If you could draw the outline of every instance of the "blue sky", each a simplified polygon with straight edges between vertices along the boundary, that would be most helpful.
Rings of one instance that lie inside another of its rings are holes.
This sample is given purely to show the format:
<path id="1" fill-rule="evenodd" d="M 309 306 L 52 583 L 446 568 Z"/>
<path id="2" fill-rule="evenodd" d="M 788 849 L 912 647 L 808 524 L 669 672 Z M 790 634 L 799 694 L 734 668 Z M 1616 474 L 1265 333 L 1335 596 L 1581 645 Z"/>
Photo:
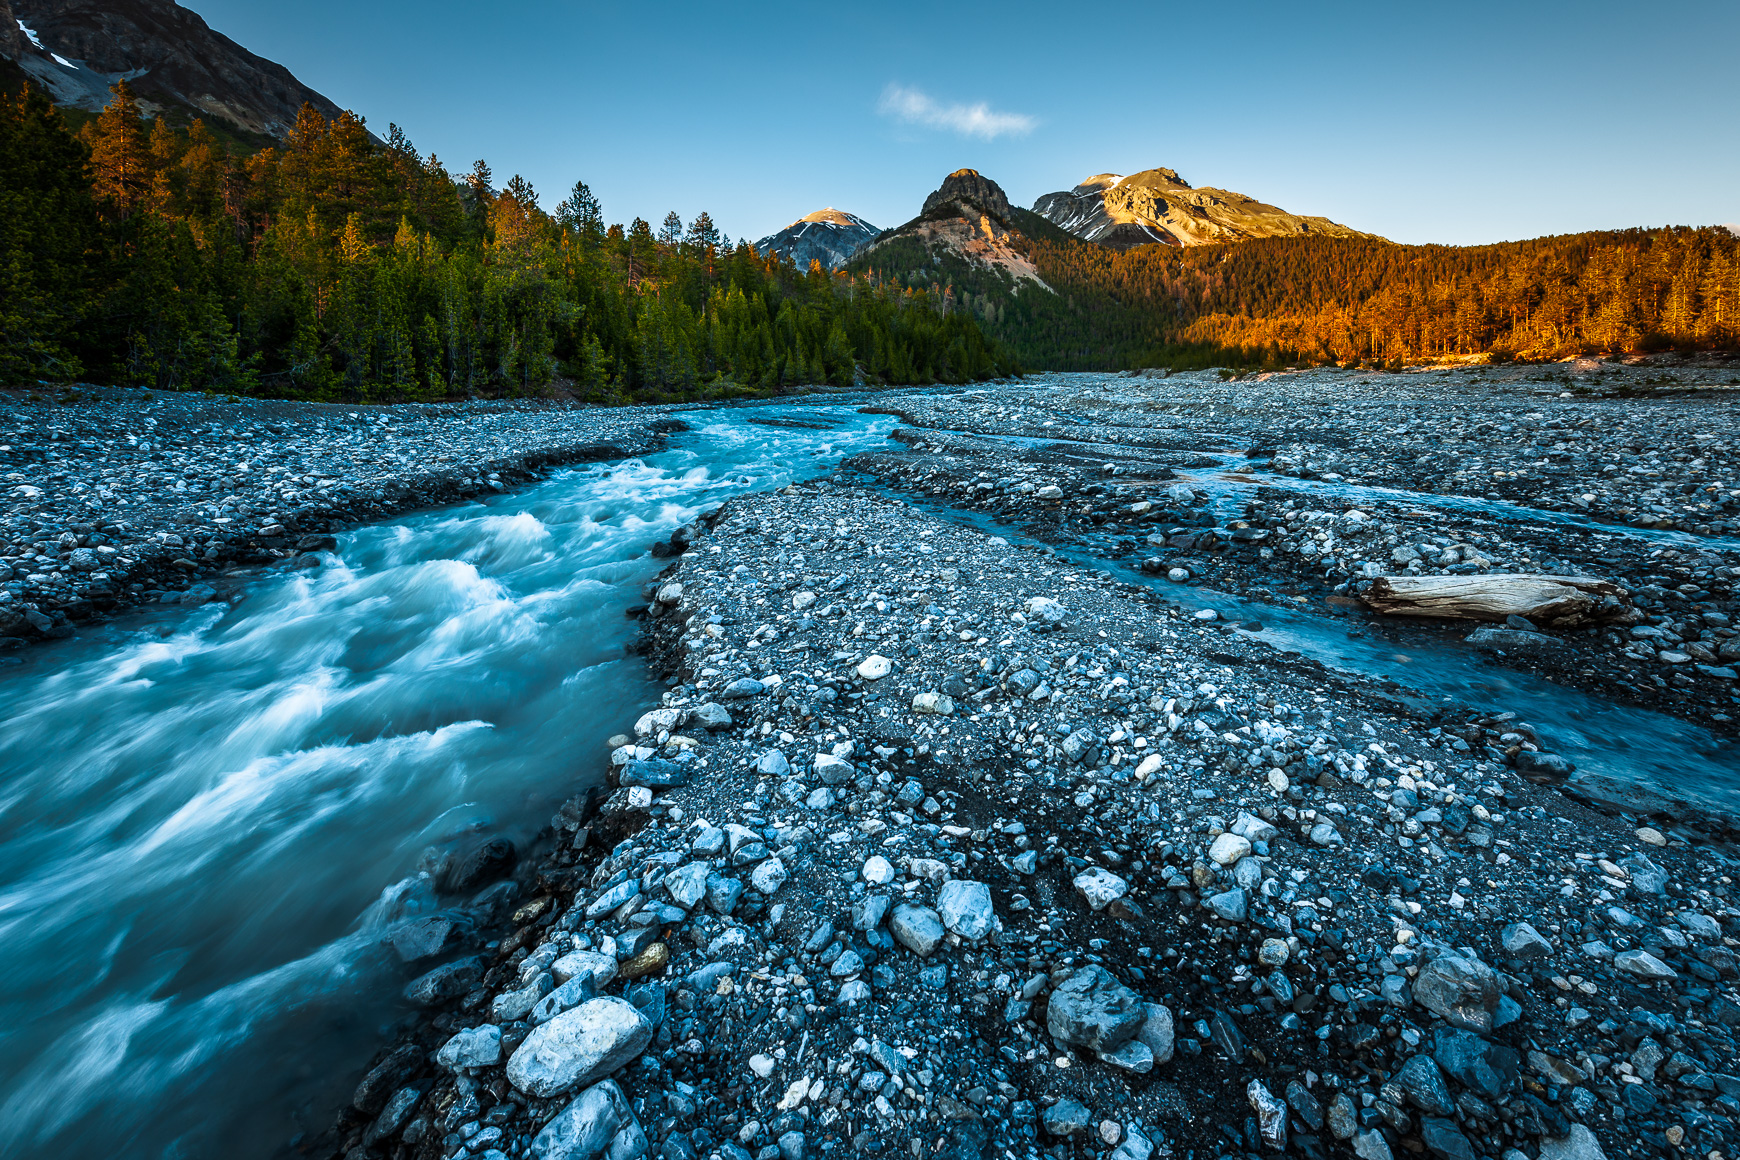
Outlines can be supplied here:
<path id="1" fill-rule="evenodd" d="M 392 121 L 457 174 L 484 157 L 501 182 L 521 172 L 551 209 L 578 177 L 590 183 L 611 222 L 708 211 L 731 236 L 759 237 L 828 204 L 888 227 L 910 218 L 948 170 L 972 166 L 999 182 L 1018 205 L 1097 173 L 1170 166 L 1193 184 L 1219 186 L 1405 242 L 1475 243 L 1599 228 L 1740 221 L 1740 3 L 1366 3 L 1118 4 L 884 5 L 503 3 L 462 5 L 446 0 L 191 0 L 209 24 L 365 117 L 381 135 Z"/>

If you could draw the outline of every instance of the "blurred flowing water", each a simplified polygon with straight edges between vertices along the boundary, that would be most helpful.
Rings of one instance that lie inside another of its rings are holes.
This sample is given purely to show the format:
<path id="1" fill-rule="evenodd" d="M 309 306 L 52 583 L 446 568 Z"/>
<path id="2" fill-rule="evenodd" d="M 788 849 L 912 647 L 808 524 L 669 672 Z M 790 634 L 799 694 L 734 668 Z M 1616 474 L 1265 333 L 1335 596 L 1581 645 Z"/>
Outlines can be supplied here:
<path id="1" fill-rule="evenodd" d="M 565 799 L 599 778 L 603 744 L 660 693 L 626 648 L 637 628 L 624 614 L 662 564 L 648 546 L 727 497 L 807 478 L 885 439 L 893 419 L 785 407 L 685 415 L 695 429 L 647 459 L 566 471 L 522 492 L 352 530 L 324 569 L 258 580 L 241 600 L 88 631 L 0 672 L 0 1154 L 9 1157 L 267 1157 L 299 1131 L 325 1127 L 389 1024 L 406 1010 L 397 993 L 407 974 L 381 940 L 393 921 L 435 904 L 417 867 L 422 850 L 479 834 L 529 841 Z M 814 427 L 765 426 L 752 419 L 818 420 Z"/>

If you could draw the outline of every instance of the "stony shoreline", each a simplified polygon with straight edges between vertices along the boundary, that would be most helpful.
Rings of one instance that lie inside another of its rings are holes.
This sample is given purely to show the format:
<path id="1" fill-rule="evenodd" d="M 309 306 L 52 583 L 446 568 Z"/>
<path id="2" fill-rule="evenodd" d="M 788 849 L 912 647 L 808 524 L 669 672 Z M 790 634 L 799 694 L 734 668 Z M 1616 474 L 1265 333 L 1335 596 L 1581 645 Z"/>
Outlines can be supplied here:
<path id="1" fill-rule="evenodd" d="M 648 454 L 683 423 L 666 408 L 601 409 L 529 402 L 410 405 L 375 407 L 214 398 L 143 390 L 85 389 L 69 402 L 34 401 L 16 392 L 0 393 L 0 658 L 31 641 L 69 637 L 79 623 L 132 607 L 158 603 L 202 603 L 249 579 L 260 567 L 313 567 L 339 527 L 520 486 L 554 467 Z"/>
<path id="2" fill-rule="evenodd" d="M 1516 774 L 1533 743 L 1465 712 L 1420 720 L 1381 687 L 1272 650 L 1138 588 L 832 480 L 738 500 L 671 542 L 680 557 L 647 593 L 646 651 L 673 686 L 610 750 L 608 796 L 571 801 L 518 875 L 395 936 L 425 1018 L 374 1062 L 332 1133 L 297 1150 L 345 1157 L 773 1159 L 870 1154 L 955 1157 L 1341 1155 L 1501 1160 L 1732 1154 L 1740 1112 L 1734 855 L 1595 813 Z"/>

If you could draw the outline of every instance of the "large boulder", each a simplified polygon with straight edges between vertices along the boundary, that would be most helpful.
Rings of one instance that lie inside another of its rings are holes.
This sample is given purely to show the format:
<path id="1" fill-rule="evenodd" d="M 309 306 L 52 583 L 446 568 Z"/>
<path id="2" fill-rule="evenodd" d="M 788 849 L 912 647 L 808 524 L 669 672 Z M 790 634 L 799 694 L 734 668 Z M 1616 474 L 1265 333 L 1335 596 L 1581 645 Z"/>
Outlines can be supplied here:
<path id="1" fill-rule="evenodd" d="M 1096 965 L 1082 968 L 1053 990 L 1048 1002 L 1047 1029 L 1060 1042 L 1101 1052 L 1114 1052 L 1137 1035 L 1143 1027 L 1149 1013 L 1137 994 L 1120 983 L 1104 968 Z"/>
<path id="2" fill-rule="evenodd" d="M 533 1029 L 509 1060 L 506 1071 L 508 1079 L 518 1090 L 541 1099 L 601 1080 L 640 1055 L 652 1039 L 653 1026 L 633 1003 L 612 996 L 589 1000 Z"/>

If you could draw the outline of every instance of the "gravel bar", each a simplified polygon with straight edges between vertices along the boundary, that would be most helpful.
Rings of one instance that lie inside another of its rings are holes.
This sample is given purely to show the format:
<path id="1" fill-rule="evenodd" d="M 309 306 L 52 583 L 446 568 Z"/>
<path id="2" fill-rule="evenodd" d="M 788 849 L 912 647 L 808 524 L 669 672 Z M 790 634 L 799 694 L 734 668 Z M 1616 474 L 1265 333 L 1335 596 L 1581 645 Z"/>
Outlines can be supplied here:
<path id="1" fill-rule="evenodd" d="M 1593 1160 L 1606 1156 L 1731 1156 L 1740 1114 L 1734 855 L 1598 813 L 1518 774 L 1552 756 L 1465 712 L 1419 717 L 1385 687 L 1284 654 L 1140 587 L 834 479 L 737 500 L 670 541 L 679 556 L 646 593 L 644 649 L 670 690 L 595 757 L 606 785 L 565 805 L 517 875 L 393 934 L 421 1019 L 373 1062 L 333 1131 L 299 1150 L 345 1157 L 738 1160 L 868 1155 L 965 1158 L 1358 1156 L 1363 1160 Z M 500 850 L 439 870 L 452 885 L 484 884 Z"/>

